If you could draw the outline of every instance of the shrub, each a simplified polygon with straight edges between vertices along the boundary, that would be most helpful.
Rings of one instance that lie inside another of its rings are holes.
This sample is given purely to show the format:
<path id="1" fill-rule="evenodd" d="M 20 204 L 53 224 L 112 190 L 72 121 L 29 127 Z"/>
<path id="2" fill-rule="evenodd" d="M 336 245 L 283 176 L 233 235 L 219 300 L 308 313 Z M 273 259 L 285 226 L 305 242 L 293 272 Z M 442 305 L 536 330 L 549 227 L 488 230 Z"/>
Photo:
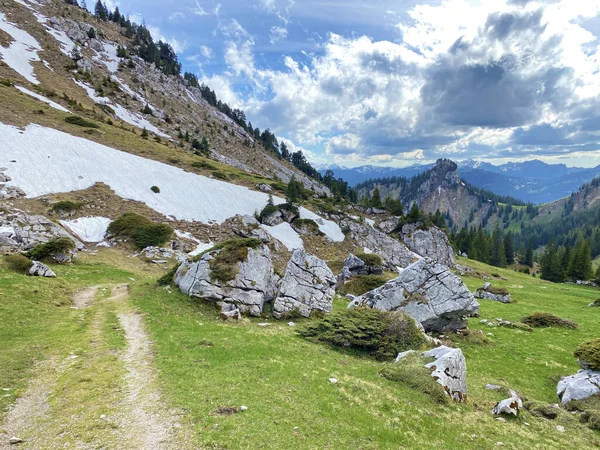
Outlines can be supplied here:
<path id="1" fill-rule="evenodd" d="M 367 266 L 382 266 L 383 264 L 381 257 L 375 254 L 369 254 L 361 253 L 363 254 L 358 254 L 357 257 L 363 261 Z"/>
<path id="2" fill-rule="evenodd" d="M 559 415 L 560 409 L 550 404 L 540 402 L 530 401 L 524 403 L 524 407 L 534 416 L 541 417 L 552 420 L 556 419 Z"/>
<path id="3" fill-rule="evenodd" d="M 176 264 L 175 266 L 157 280 L 157 284 L 160 286 L 167 286 L 173 283 L 175 275 L 179 267 L 179 264 Z"/>
<path id="4" fill-rule="evenodd" d="M 540 312 L 536 312 L 531 315 L 521 319 L 521 322 L 535 328 L 557 327 L 562 328 L 576 329 L 578 327 L 576 323 L 572 321 L 565 319 L 560 318 L 549 313 Z"/>
<path id="5" fill-rule="evenodd" d="M 356 296 L 363 295 L 363 294 L 379 287 L 386 283 L 386 277 L 370 274 L 372 275 L 360 275 L 353 277 L 342 286 L 339 288 L 338 293 L 341 295 L 351 294 Z"/>
<path id="6" fill-rule="evenodd" d="M 379 374 L 385 378 L 392 381 L 404 383 L 412 388 L 425 394 L 438 403 L 443 404 L 448 403 L 450 398 L 445 392 L 441 385 L 437 383 L 431 375 L 431 371 L 425 367 L 425 361 L 419 355 L 411 354 L 402 359 L 400 362 L 387 366 L 380 370 Z"/>
<path id="7" fill-rule="evenodd" d="M 269 195 L 267 204 L 266 205 L 260 213 L 257 218 L 261 223 L 268 217 L 272 214 L 278 211 L 279 209 L 278 207 L 274 205 L 274 203 L 272 195 Z"/>
<path id="8" fill-rule="evenodd" d="M 256 249 L 262 244 L 261 240 L 253 238 L 235 238 L 224 241 L 209 251 L 220 250 L 208 264 L 211 270 L 210 279 L 223 283 L 227 283 L 235 278 L 239 270 L 238 263 L 247 259 L 248 253 L 248 248 Z"/>
<path id="9" fill-rule="evenodd" d="M 82 204 L 77 202 L 70 201 L 66 200 L 68 201 L 59 201 L 53 204 L 51 208 L 53 212 L 73 212 L 81 208 Z"/>
<path id="10" fill-rule="evenodd" d="M 69 252 L 75 248 L 75 244 L 70 238 L 64 237 L 59 237 L 51 240 L 43 244 L 38 245 L 33 249 L 28 252 L 27 256 L 32 259 L 40 261 L 48 257 L 63 253 Z"/>
<path id="11" fill-rule="evenodd" d="M 67 123 L 87 128 L 94 128 L 96 129 L 100 127 L 97 124 L 93 122 L 78 116 L 68 116 L 64 119 L 66 123 Z"/>
<path id="12" fill-rule="evenodd" d="M 338 347 L 355 349 L 364 352 L 379 359 L 388 359 L 396 356 L 399 352 L 411 349 L 418 348 L 425 343 L 425 339 L 412 318 L 404 313 L 383 311 L 360 307 L 333 313 L 316 323 L 310 325 L 299 332 L 303 337 L 315 339 Z"/>
<path id="13" fill-rule="evenodd" d="M 319 226 L 314 220 L 310 219 L 304 219 L 300 218 L 295 220 L 294 219 L 293 225 L 299 228 L 303 228 L 308 230 L 312 233 L 318 233 L 319 231 Z"/>
<path id="14" fill-rule="evenodd" d="M 509 295 L 509 291 L 505 288 L 499 287 L 493 287 L 491 286 L 486 289 L 480 288 L 479 287 L 478 291 L 483 291 L 488 292 L 495 295 L 500 295 L 504 296 Z"/>
<path id="15" fill-rule="evenodd" d="M 588 365 L 594 370 L 600 370 L 600 339 L 596 339 L 583 343 L 577 347 L 573 355 Z"/>
<path id="16" fill-rule="evenodd" d="M 21 254 L 11 254 L 5 256 L 4 259 L 7 264 L 9 268 L 16 272 L 24 274 L 28 274 L 29 271 L 33 264 L 31 260 Z"/>
<path id="17" fill-rule="evenodd" d="M 211 173 L 214 178 L 222 180 L 228 180 L 228 178 L 227 174 L 225 174 L 217 170 L 216 171 L 212 171 Z"/>
<path id="18" fill-rule="evenodd" d="M 217 168 L 213 165 L 207 162 L 203 161 L 196 161 L 191 164 L 193 168 L 212 170 L 217 170 Z"/>
<path id="19" fill-rule="evenodd" d="M 126 213 L 118 218 L 109 225 L 108 232 L 115 236 L 132 238 L 136 248 L 141 249 L 151 246 L 159 246 L 165 243 L 171 237 L 173 230 L 169 225 L 163 224 L 156 224 L 145 217 L 135 213 Z"/>
<path id="20" fill-rule="evenodd" d="M 150 188 L 152 192 L 156 193 L 160 193 L 160 188 L 157 186 L 153 186 Z"/>

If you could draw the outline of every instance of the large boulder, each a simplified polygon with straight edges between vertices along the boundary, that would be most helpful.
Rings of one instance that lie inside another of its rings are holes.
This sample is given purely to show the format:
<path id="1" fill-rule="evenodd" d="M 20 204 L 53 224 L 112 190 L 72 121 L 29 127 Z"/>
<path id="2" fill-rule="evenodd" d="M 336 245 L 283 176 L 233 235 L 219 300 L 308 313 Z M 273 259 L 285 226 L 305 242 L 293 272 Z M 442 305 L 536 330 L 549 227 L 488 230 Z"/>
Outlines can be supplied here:
<path id="1" fill-rule="evenodd" d="M 246 260 L 236 263 L 238 272 L 232 280 L 225 282 L 218 281 L 212 274 L 210 263 L 218 253 L 225 250 L 216 250 L 206 253 L 197 261 L 186 261 L 178 269 L 175 276 L 175 283 L 184 294 L 191 296 L 220 302 L 223 311 L 223 304 L 234 305 L 240 312 L 258 316 L 262 313 L 264 303 L 271 300 L 274 289 L 271 285 L 275 280 L 270 250 L 267 246 L 261 245 L 256 249 L 248 248 Z"/>
<path id="2" fill-rule="evenodd" d="M 369 261 L 365 262 L 364 260 L 357 256 L 350 254 L 344 261 L 341 277 L 342 280 L 346 280 L 354 276 L 365 275 L 381 275 L 383 271 L 381 266 L 377 265 L 378 261 L 375 263 L 368 264 Z M 363 258 L 367 258 L 365 255 Z"/>
<path id="3" fill-rule="evenodd" d="M 600 393 L 600 372 L 588 370 L 580 370 L 578 373 L 570 376 L 564 377 L 560 380 L 557 386 L 557 394 L 562 403 L 565 404 L 572 400 L 582 400 L 586 398 Z"/>
<path id="4" fill-rule="evenodd" d="M 293 253 L 281 282 L 281 286 L 273 307 L 273 315 L 277 318 L 283 318 L 296 310 L 302 317 L 309 317 L 313 309 L 325 312 L 332 312 L 332 301 L 335 293 L 336 277 L 324 261 L 300 249 L 296 249 Z"/>
<path id="5" fill-rule="evenodd" d="M 426 229 L 420 222 L 415 224 L 407 224 L 402 227 L 402 239 L 408 248 L 414 252 L 424 257 L 428 257 L 436 261 L 449 267 L 454 267 L 454 252 L 445 233 L 436 227 L 430 227 Z"/>
<path id="6" fill-rule="evenodd" d="M 29 270 L 29 275 L 32 276 L 46 277 L 51 278 L 55 278 L 56 274 L 46 265 L 42 263 L 37 261 L 33 261 L 31 268 Z"/>
<path id="7" fill-rule="evenodd" d="M 479 314 L 479 304 L 460 278 L 453 274 L 447 267 L 428 258 L 424 258 L 411 265 L 402 271 L 399 276 L 380 287 L 356 298 L 350 303 L 349 307 L 364 306 L 387 311 L 402 310 L 422 324 L 425 330 L 441 332 L 466 328 L 466 317 Z"/>
<path id="8" fill-rule="evenodd" d="M 399 267 L 403 269 L 421 257 L 410 250 L 406 245 L 382 232 L 366 224 L 357 223 L 351 219 L 343 219 L 340 223 L 341 228 L 347 232 L 347 236 L 352 240 L 356 242 L 359 246 L 367 248 L 381 257 L 384 265 L 391 270 L 395 270 Z"/>
<path id="9" fill-rule="evenodd" d="M 466 375 L 467 371 L 465 358 L 461 350 L 457 348 L 450 348 L 443 345 L 433 349 L 422 353 L 423 356 L 436 359 L 432 362 L 428 363 L 425 367 L 432 369 L 431 375 L 444 389 L 449 396 L 454 400 L 458 402 L 465 402 L 467 398 L 467 390 Z"/>
<path id="10" fill-rule="evenodd" d="M 391 234 L 398 226 L 400 222 L 401 217 L 397 216 L 394 216 L 390 218 L 380 222 L 377 227 L 383 232 L 387 234 Z"/>

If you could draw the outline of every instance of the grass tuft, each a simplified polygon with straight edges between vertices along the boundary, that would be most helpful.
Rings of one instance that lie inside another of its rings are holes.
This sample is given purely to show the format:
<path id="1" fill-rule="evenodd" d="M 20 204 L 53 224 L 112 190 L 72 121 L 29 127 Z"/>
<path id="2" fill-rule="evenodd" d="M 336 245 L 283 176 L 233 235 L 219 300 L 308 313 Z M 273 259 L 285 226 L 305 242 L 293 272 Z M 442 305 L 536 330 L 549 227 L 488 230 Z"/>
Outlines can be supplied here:
<path id="1" fill-rule="evenodd" d="M 92 128 L 96 129 L 100 126 L 93 122 L 78 116 L 68 116 L 64 119 L 66 123 L 86 128 Z"/>
<path id="2" fill-rule="evenodd" d="M 9 254 L 4 257 L 5 262 L 7 263 L 10 269 L 18 273 L 24 274 L 28 274 L 30 269 L 32 266 L 32 261 L 25 256 L 21 254 Z"/>
<path id="3" fill-rule="evenodd" d="M 592 369 L 597 371 L 600 370 L 600 339 L 596 339 L 583 343 L 577 347 L 573 355 L 584 362 Z"/>
<path id="4" fill-rule="evenodd" d="M 550 327 L 563 328 L 575 329 L 579 326 L 576 323 L 570 320 L 560 318 L 552 314 L 543 312 L 534 312 L 534 313 L 521 319 L 521 322 L 534 328 L 546 328 Z"/>
<path id="5" fill-rule="evenodd" d="M 362 295 L 385 284 L 388 280 L 383 276 L 370 274 L 372 275 L 359 275 L 351 278 L 342 286 L 338 289 L 338 293 L 341 295 L 351 294 L 357 296 Z"/>

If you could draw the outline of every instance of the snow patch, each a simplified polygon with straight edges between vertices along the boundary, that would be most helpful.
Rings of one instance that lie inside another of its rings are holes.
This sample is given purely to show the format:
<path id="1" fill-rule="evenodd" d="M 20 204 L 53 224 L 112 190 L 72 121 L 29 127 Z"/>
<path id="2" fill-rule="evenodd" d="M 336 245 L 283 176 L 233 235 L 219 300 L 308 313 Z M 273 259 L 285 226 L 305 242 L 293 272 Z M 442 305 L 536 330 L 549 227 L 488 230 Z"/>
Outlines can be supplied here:
<path id="1" fill-rule="evenodd" d="M 271 226 L 261 225 L 261 227 L 273 237 L 283 243 L 288 250 L 292 251 L 295 249 L 303 249 L 304 247 L 303 241 L 297 232 L 293 229 L 289 223 L 284 222 L 275 226 Z"/>
<path id="2" fill-rule="evenodd" d="M 70 111 L 59 104 L 58 104 L 43 96 L 33 92 L 23 87 L 19 86 L 15 86 L 18 90 L 45 103 L 47 104 L 53 108 L 63 112 L 70 113 Z"/>
<path id="3" fill-rule="evenodd" d="M 86 217 L 68 221 L 60 221 L 61 225 L 67 228 L 81 240 L 90 243 L 97 243 L 102 242 L 109 226 L 111 222 L 111 219 L 103 217 Z"/>
<path id="4" fill-rule="evenodd" d="M 94 60 L 106 66 L 108 70 L 112 73 L 118 72 L 119 63 L 121 59 L 117 55 L 117 46 L 114 44 L 106 43 L 102 43 L 103 49 L 105 50 L 96 53 L 93 57 Z"/>
<path id="5" fill-rule="evenodd" d="M 256 210 L 262 210 L 268 199 L 268 194 L 188 172 L 181 169 L 114 149 L 79 137 L 36 125 L 28 125 L 24 130 L 0 123 L 0 135 L 2 139 L 2 151 L 0 155 L 0 167 L 11 167 L 6 173 L 12 177 L 11 185 L 20 187 L 31 197 L 86 189 L 99 182 L 109 185 L 119 197 L 140 201 L 162 214 L 181 220 L 221 223 L 236 214 L 253 215 Z M 316 220 L 321 231 L 334 241 L 341 242 L 345 237 L 337 223 L 324 219 L 304 208 L 300 208 L 300 217 Z M 153 185 L 160 186 L 160 195 L 153 193 L 149 188 Z M 281 204 L 286 200 L 274 196 L 274 203 Z"/>
<path id="6" fill-rule="evenodd" d="M 40 60 L 38 53 L 42 48 L 35 38 L 8 21 L 4 13 L 0 12 L 0 29 L 10 35 L 13 41 L 7 48 L 0 46 L 0 58 L 10 67 L 22 76 L 28 81 L 34 84 L 40 84 L 34 73 L 32 62 Z"/>
<path id="7" fill-rule="evenodd" d="M 175 230 L 175 234 L 180 238 L 187 239 L 195 242 L 198 244 L 194 251 L 188 253 L 189 256 L 196 256 L 207 250 L 208 250 L 215 246 L 213 242 L 205 243 L 200 240 L 191 234 L 191 233 L 178 230 Z"/>
<path id="8" fill-rule="evenodd" d="M 364 247 L 363 250 L 364 253 L 367 254 L 373 254 L 374 252 L 370 249 L 366 247 Z"/>

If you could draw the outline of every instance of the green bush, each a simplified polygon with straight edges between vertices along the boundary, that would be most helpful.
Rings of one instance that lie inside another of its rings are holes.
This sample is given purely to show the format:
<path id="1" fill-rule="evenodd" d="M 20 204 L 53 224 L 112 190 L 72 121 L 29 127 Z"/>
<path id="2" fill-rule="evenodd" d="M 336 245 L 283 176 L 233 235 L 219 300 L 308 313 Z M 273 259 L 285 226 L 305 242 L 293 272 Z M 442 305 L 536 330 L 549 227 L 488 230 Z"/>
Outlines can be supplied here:
<path id="1" fill-rule="evenodd" d="M 44 259 L 61 253 L 65 253 L 70 251 L 74 249 L 75 245 L 73 241 L 69 238 L 65 237 L 59 237 L 51 240 L 43 244 L 41 244 L 36 247 L 28 252 L 27 255 L 30 259 L 40 261 Z"/>
<path id="2" fill-rule="evenodd" d="M 212 280 L 223 283 L 227 283 L 235 278 L 239 271 L 238 263 L 247 259 L 249 248 L 257 249 L 262 243 L 261 240 L 253 238 L 235 238 L 224 241 L 208 251 L 212 251 L 219 250 L 219 251 L 210 262 L 209 265 L 211 272 L 210 276 Z"/>
<path id="3" fill-rule="evenodd" d="M 8 264 L 9 268 L 16 272 L 24 274 L 28 274 L 29 271 L 33 264 L 31 260 L 21 254 L 11 254 L 5 256 L 4 261 Z"/>
<path id="4" fill-rule="evenodd" d="M 53 204 L 52 204 L 51 208 L 53 212 L 73 212 L 80 209 L 82 205 L 81 203 L 70 201 L 66 200 L 68 201 L 59 201 Z"/>
<path id="5" fill-rule="evenodd" d="M 441 385 L 437 383 L 431 375 L 431 371 L 425 367 L 426 362 L 418 354 L 411 354 L 402 359 L 400 362 L 389 365 L 380 370 L 379 374 L 383 377 L 391 381 L 404 383 L 413 389 L 425 394 L 437 403 L 444 404 L 449 403 L 450 398 L 445 392 Z"/>
<path id="6" fill-rule="evenodd" d="M 387 281 L 385 277 L 371 274 L 372 275 L 359 275 L 351 278 L 342 286 L 338 289 L 338 293 L 341 295 L 351 294 L 357 296 L 362 295 L 385 284 Z"/>
<path id="7" fill-rule="evenodd" d="M 597 371 L 600 370 L 600 339 L 596 339 L 583 343 L 577 347 L 574 353 L 574 356 L 588 364 L 592 369 Z"/>
<path id="8" fill-rule="evenodd" d="M 293 221 L 293 224 L 295 227 L 307 229 L 308 230 L 312 233 L 318 233 L 319 231 L 319 226 L 314 220 L 310 219 L 304 219 L 300 218 Z"/>
<path id="9" fill-rule="evenodd" d="M 360 307 L 333 313 L 316 323 L 311 324 L 299 332 L 303 337 L 310 338 L 338 347 L 355 349 L 366 353 L 378 359 L 387 359 L 395 357 L 398 353 L 410 349 L 418 348 L 425 343 L 425 339 L 412 318 L 404 313 L 383 311 Z"/>
<path id="10" fill-rule="evenodd" d="M 531 315 L 521 319 L 521 322 L 526 324 L 534 328 L 540 328 L 553 327 L 575 329 L 579 326 L 575 322 L 565 319 L 560 318 L 549 313 L 540 312 L 536 312 Z"/>
<path id="11" fill-rule="evenodd" d="M 267 203 L 261 212 L 257 215 L 257 220 L 262 223 L 262 221 L 268 217 L 272 214 L 280 210 L 279 209 L 275 204 L 274 206 L 273 196 L 269 195 Z"/>
<path id="12" fill-rule="evenodd" d="M 215 166 L 207 162 L 203 161 L 197 161 L 195 162 L 191 163 L 192 167 L 199 169 L 214 170 L 216 171 L 217 169 Z"/>
<path id="13" fill-rule="evenodd" d="M 152 192 L 156 193 L 160 193 L 160 188 L 157 186 L 153 186 L 150 188 Z"/>
<path id="14" fill-rule="evenodd" d="M 100 128 L 97 124 L 93 122 L 78 116 L 68 116 L 64 119 L 66 123 L 67 123 L 87 128 Z"/>
<path id="15" fill-rule="evenodd" d="M 175 275 L 179 267 L 179 264 L 177 264 L 161 277 L 157 280 L 157 284 L 160 286 L 167 286 L 173 283 Z"/>
<path id="16" fill-rule="evenodd" d="M 156 224 L 145 217 L 135 213 L 126 213 L 118 218 L 109 225 L 108 232 L 114 236 L 123 237 L 128 237 L 132 239 L 136 248 L 141 249 L 151 246 L 159 246 L 165 243 L 171 237 L 173 230 L 169 225 L 163 224 Z"/>
<path id="17" fill-rule="evenodd" d="M 368 254 L 363 253 L 356 255 L 359 259 L 360 259 L 368 266 L 377 266 L 381 267 L 383 264 L 381 257 L 375 254 Z"/>

